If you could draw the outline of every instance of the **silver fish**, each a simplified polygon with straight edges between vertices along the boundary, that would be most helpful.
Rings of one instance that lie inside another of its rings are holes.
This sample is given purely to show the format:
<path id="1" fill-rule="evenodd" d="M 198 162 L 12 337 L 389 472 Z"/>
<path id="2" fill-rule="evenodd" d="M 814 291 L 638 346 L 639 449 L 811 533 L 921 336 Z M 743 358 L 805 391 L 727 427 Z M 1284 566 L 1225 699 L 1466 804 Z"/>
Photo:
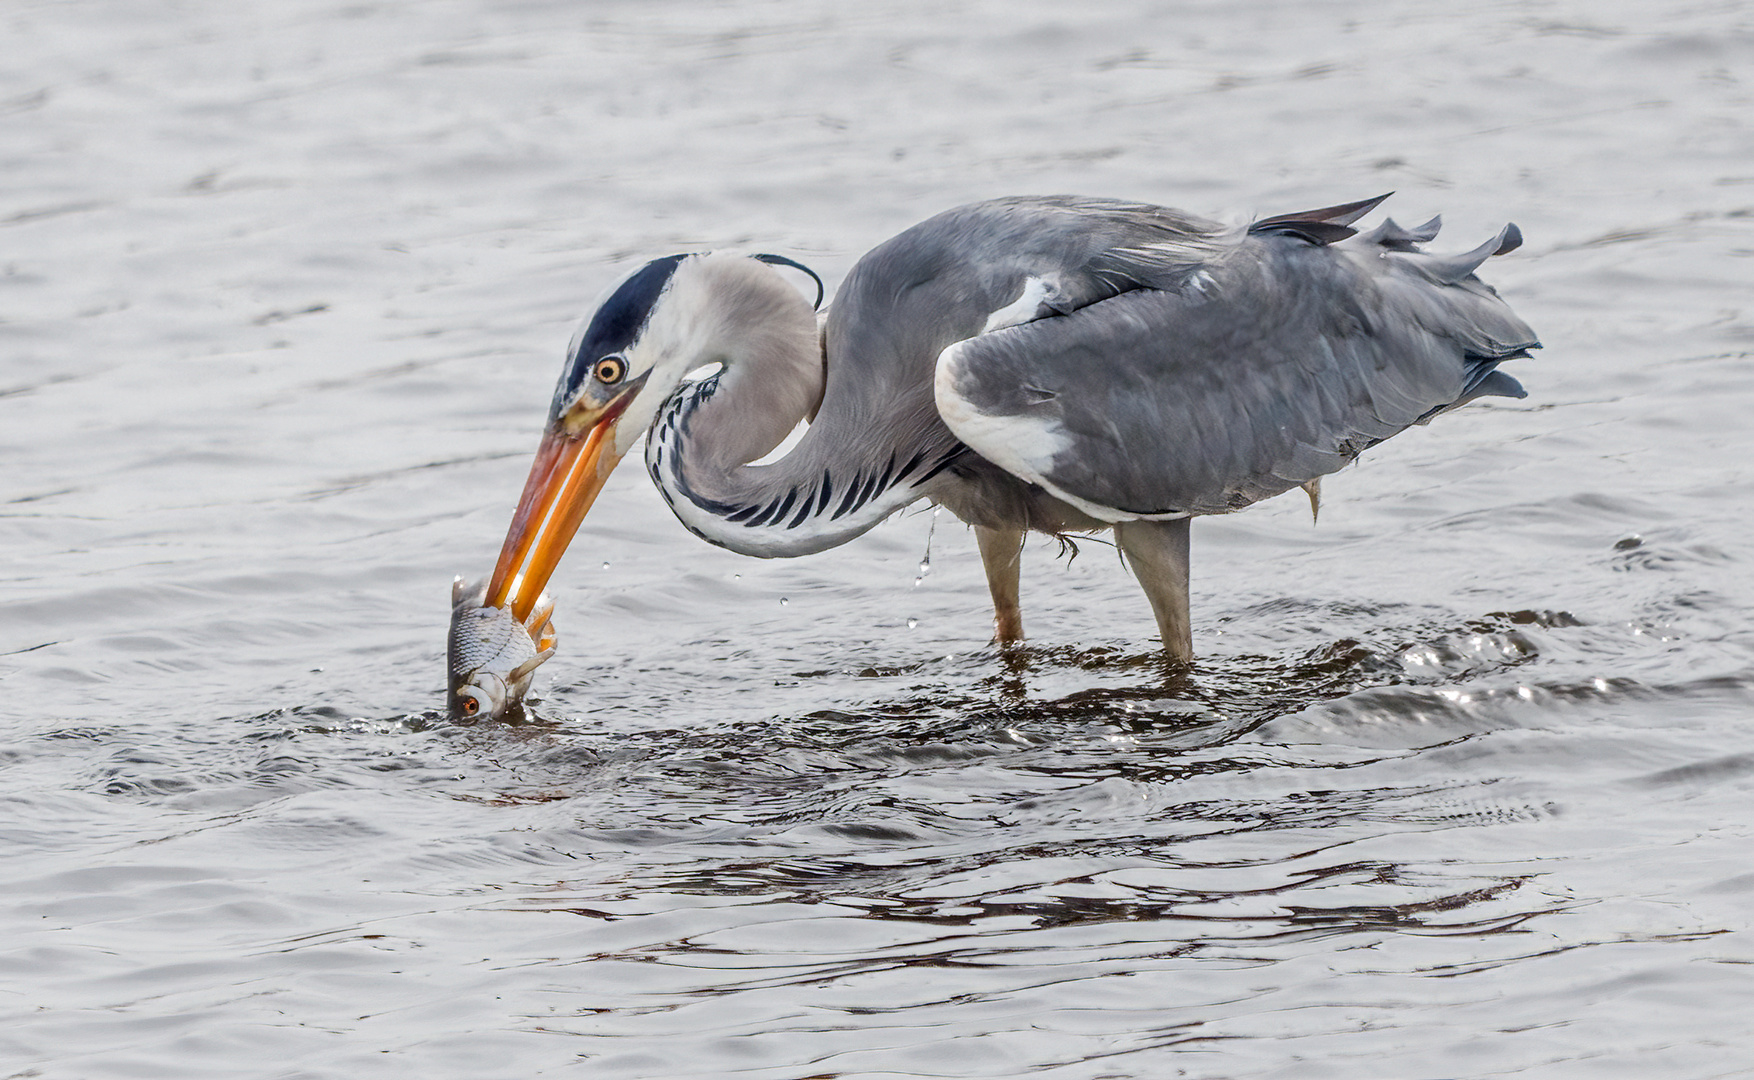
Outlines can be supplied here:
<path id="1" fill-rule="evenodd" d="M 520 623 L 508 607 L 485 607 L 486 580 L 467 586 L 459 575 L 452 584 L 453 609 L 447 647 L 448 675 L 447 706 L 452 719 L 516 719 L 522 716 L 523 701 L 536 668 L 554 654 L 558 638 L 552 623 L 553 601 L 543 593 L 525 623 Z"/>

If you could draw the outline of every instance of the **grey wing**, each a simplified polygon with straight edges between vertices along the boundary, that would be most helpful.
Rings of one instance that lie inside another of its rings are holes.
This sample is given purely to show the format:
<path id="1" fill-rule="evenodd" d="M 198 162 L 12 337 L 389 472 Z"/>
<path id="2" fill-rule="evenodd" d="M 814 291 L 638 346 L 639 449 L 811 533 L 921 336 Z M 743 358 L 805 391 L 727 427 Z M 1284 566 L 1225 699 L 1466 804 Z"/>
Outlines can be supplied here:
<path id="1" fill-rule="evenodd" d="M 1516 246 L 1514 226 L 1467 257 L 1435 258 L 1413 247 L 1435 224 L 1408 232 L 1390 224 L 1343 247 L 1322 246 L 1306 237 L 1262 230 L 1175 289 L 1138 288 L 1057 316 L 996 330 L 949 346 L 938 358 L 934 396 L 947 426 L 975 452 L 1100 519 L 1163 518 L 1236 509 L 1339 469 L 1365 448 L 1448 408 L 1488 393 L 1522 397 L 1521 387 L 1495 365 L 1538 345 L 1533 334 L 1471 270 L 1487 257 Z"/>

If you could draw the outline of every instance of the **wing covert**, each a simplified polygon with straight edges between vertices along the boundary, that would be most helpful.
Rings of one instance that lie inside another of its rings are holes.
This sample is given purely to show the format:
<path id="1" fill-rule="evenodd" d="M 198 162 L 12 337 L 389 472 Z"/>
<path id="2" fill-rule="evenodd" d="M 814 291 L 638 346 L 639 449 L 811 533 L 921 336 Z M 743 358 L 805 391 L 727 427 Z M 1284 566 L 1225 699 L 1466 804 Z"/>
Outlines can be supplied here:
<path id="1" fill-rule="evenodd" d="M 1495 364 L 1537 345 L 1531 332 L 1477 277 L 1433 274 L 1425 256 L 1369 238 L 1364 246 L 1321 247 L 1290 235 L 1256 236 L 1178 290 L 1134 289 L 1063 314 L 995 330 L 949 346 L 938 360 L 934 392 L 940 413 L 956 437 L 993 462 L 1101 519 L 1163 518 L 1234 510 L 1334 471 L 1376 442 L 1482 393 L 1521 393 Z"/>

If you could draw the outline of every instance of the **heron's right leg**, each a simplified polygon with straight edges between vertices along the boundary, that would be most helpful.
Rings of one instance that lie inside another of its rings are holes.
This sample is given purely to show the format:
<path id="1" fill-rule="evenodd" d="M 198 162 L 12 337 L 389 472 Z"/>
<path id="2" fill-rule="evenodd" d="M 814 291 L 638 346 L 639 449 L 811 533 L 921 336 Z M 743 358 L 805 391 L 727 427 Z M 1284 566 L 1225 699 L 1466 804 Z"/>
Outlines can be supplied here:
<path id="1" fill-rule="evenodd" d="M 1020 604 L 1020 562 L 1024 533 L 1021 529 L 994 529 L 975 525 L 974 530 L 985 570 L 994 607 L 995 641 L 1002 643 L 1022 641 L 1023 637 Z"/>
<path id="2" fill-rule="evenodd" d="M 1117 523 L 1114 528 L 1115 539 L 1152 606 L 1166 654 L 1173 660 L 1190 664 L 1193 659 L 1189 585 L 1189 543 L 1191 517 L 1167 521 L 1130 521 Z"/>

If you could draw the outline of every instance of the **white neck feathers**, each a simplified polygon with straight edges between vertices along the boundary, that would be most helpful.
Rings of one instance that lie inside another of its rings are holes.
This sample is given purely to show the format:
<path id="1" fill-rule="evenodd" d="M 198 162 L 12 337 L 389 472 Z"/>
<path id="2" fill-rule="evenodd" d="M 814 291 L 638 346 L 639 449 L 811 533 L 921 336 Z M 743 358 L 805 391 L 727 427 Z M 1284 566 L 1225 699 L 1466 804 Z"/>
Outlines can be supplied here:
<path id="1" fill-rule="evenodd" d="M 901 460 L 883 450 L 857 444 L 861 432 L 810 430 L 786 455 L 769 464 L 751 465 L 778 447 L 800 422 L 815 415 L 825 390 L 824 357 L 814 315 L 801 296 L 770 267 L 744 256 L 709 255 L 683 263 L 639 346 L 666 349 L 652 371 L 655 385 L 667 364 L 675 379 L 706 364 L 722 364 L 720 372 L 678 387 L 655 408 L 646 453 L 648 471 L 668 504 L 687 528 L 711 542 L 745 554 L 767 557 L 807 554 L 846 542 L 921 495 L 919 487 L 936 462 Z"/>

